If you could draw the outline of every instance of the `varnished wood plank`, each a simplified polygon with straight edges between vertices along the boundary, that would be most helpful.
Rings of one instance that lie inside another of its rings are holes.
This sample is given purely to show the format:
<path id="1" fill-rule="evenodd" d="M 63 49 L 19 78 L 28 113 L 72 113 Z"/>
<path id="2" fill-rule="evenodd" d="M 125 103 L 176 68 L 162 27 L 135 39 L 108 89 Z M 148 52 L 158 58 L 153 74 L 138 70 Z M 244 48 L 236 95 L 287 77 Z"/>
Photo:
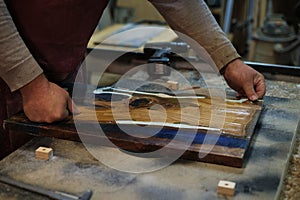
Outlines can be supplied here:
<path id="1" fill-rule="evenodd" d="M 202 147 L 209 144 L 202 144 L 207 133 L 206 129 L 199 129 L 190 147 L 186 147 L 183 141 L 176 141 L 176 145 L 172 146 L 167 153 L 175 152 L 183 148 L 187 149 L 180 158 L 198 161 L 207 162 L 237 167 L 242 167 L 245 154 L 248 148 L 253 131 L 262 106 L 248 102 L 240 103 L 226 102 L 226 108 L 222 111 L 226 112 L 225 125 L 218 139 L 208 155 L 203 158 L 199 158 L 199 152 Z M 104 137 L 108 138 L 112 143 L 122 149 L 133 152 L 150 152 L 166 146 L 175 136 L 177 132 L 176 128 L 166 127 L 154 136 L 147 139 L 130 136 L 118 128 L 112 115 L 110 102 L 96 100 L 96 108 L 92 105 L 80 106 L 81 114 L 74 117 L 78 118 L 85 131 L 83 134 L 87 141 L 96 145 L 109 145 L 105 142 Z M 80 141 L 73 119 L 71 117 L 66 120 L 52 124 L 43 124 L 30 122 L 23 113 L 21 113 L 5 121 L 5 127 L 8 129 L 26 132 L 38 136 L 45 136 L 76 141 Z M 192 104 L 188 105 L 188 100 L 186 105 L 188 116 L 193 117 L 191 113 L 193 106 L 199 106 L 202 113 L 207 112 L 200 120 L 187 120 L 186 123 L 205 127 L 209 127 L 209 121 L 206 117 L 210 115 L 209 109 L 219 109 L 222 113 L 221 107 L 216 106 L 213 108 L 210 104 L 211 100 L 207 99 L 197 99 L 198 105 Z M 181 112 L 174 100 L 152 97 L 151 101 L 164 105 L 172 103 L 174 106 L 166 106 L 167 116 L 167 122 L 176 124 L 179 119 Z M 131 117 L 135 120 L 147 122 L 151 119 L 145 113 L 149 112 L 147 105 L 130 108 Z M 91 114 L 96 111 L 97 119 L 106 135 L 104 136 L 95 133 L 95 129 L 91 125 L 96 123 L 91 120 Z M 115 105 L 118 112 L 121 113 L 124 103 L 120 102 Z M 142 96 L 135 96 L 128 100 L 134 101 Z M 190 134 L 188 128 L 184 134 Z M 159 112 L 153 116 L 160 116 Z"/>

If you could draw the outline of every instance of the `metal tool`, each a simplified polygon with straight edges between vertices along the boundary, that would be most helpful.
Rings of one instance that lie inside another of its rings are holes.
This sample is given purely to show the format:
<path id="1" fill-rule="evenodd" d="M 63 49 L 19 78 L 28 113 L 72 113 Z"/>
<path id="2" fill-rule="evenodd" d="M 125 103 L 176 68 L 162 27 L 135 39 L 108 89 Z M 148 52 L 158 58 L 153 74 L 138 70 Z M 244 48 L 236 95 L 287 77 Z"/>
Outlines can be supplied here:
<path id="1" fill-rule="evenodd" d="M 170 67 L 174 67 L 175 63 L 175 59 L 176 60 L 180 59 L 185 60 L 176 54 L 177 53 L 184 53 L 188 52 L 189 47 L 186 43 L 182 42 L 161 42 L 159 43 L 147 43 L 144 47 L 144 54 L 150 56 L 148 60 L 149 65 L 148 69 L 148 73 L 150 77 L 157 78 L 170 75 L 171 71 Z"/>
<path id="2" fill-rule="evenodd" d="M 265 72 L 269 73 L 287 75 L 300 76 L 300 67 L 298 66 L 291 66 L 285 65 L 271 64 L 267 63 L 255 62 L 245 61 L 245 65 L 246 64 L 250 66 L 256 70 L 263 73 Z"/>
<path id="3" fill-rule="evenodd" d="M 156 93 L 137 91 L 127 89 L 110 87 L 106 87 L 102 88 L 98 88 L 92 92 L 96 95 L 106 94 L 111 93 L 109 94 L 114 94 L 119 95 L 117 94 L 125 95 L 131 98 L 132 94 L 136 94 L 152 96 L 163 98 L 184 99 L 203 99 L 207 98 L 205 96 L 187 95 L 183 96 L 185 95 L 179 96 L 181 95 L 175 95 L 173 96 L 168 94 L 162 93 Z M 183 92 L 182 94 L 184 94 Z M 187 92 L 186 94 L 188 94 Z"/>
<path id="4" fill-rule="evenodd" d="M 151 63 L 149 67 L 148 68 L 148 74 L 152 77 L 156 78 L 157 77 L 170 75 L 171 70 L 170 69 L 170 60 L 169 55 L 171 55 L 171 49 L 169 48 L 150 48 L 148 49 L 144 49 L 145 52 L 153 51 L 153 55 L 151 57 L 148 61 L 148 63 Z"/>
<path id="5" fill-rule="evenodd" d="M 49 190 L 36 186 L 35 186 L 21 182 L 2 176 L 0 176 L 0 182 L 14 186 L 25 190 L 29 191 L 46 196 L 53 199 L 60 200 L 88 200 L 90 199 L 92 195 L 92 191 L 90 190 L 85 191 L 82 195 L 78 196 L 75 196 L 75 195 L 62 192 L 58 191 L 53 191 Z"/>

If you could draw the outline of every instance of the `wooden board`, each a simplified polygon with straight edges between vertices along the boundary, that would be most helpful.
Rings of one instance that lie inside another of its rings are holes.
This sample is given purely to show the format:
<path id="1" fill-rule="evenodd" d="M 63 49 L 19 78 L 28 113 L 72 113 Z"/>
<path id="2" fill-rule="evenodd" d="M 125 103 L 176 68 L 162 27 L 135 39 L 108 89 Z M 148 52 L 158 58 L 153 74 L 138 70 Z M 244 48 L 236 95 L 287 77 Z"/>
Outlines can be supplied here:
<path id="1" fill-rule="evenodd" d="M 179 125 L 183 125 L 184 134 L 188 137 L 196 126 L 197 132 L 190 147 L 186 147 L 184 142 L 177 139 L 175 145 L 171 146 L 169 152 L 185 149 L 187 150 L 180 158 L 242 168 L 247 149 L 249 148 L 255 125 L 258 119 L 262 106 L 248 101 L 243 102 L 227 101 L 223 99 L 213 99 L 200 97 L 196 99 L 191 99 L 188 97 L 178 99 L 164 95 L 156 95 L 135 94 L 113 101 L 109 98 L 97 94 L 94 102 L 86 102 L 78 107 L 82 112 L 74 118 L 70 117 L 64 121 L 51 124 L 31 123 L 22 112 L 5 121 L 5 126 L 7 129 L 20 131 L 39 136 L 45 136 L 76 141 L 80 141 L 74 122 L 79 122 L 84 129 L 84 136 L 90 142 L 98 141 L 96 145 L 107 145 L 105 142 L 101 143 L 102 139 L 107 138 L 115 145 L 122 149 L 134 152 L 150 152 L 164 147 L 172 141 L 177 133 Z M 116 123 L 121 123 L 131 127 L 132 123 L 142 126 L 149 124 L 142 129 L 149 132 L 156 127 L 156 123 L 161 123 L 166 122 L 165 126 L 153 136 L 147 138 L 140 132 L 141 137 L 135 137 L 123 131 Z M 224 114 L 225 118 L 224 124 L 222 128 L 215 129 L 211 125 L 213 120 L 220 120 L 216 114 L 220 115 Z M 211 148 L 211 151 L 203 158 L 199 158 L 199 150 L 204 147 Z M 210 135 L 215 136 L 219 133 L 216 143 L 210 144 L 205 142 L 205 138 Z M 99 123 L 106 136 L 98 134 L 92 126 Z M 93 120 L 93 116 L 97 116 L 97 121 Z M 200 110 L 200 117 L 195 117 Z M 215 131 L 210 132 L 211 129 Z"/>
<path id="2" fill-rule="evenodd" d="M 132 25 L 127 28 L 126 29 L 126 25 L 123 31 L 122 29 L 116 32 L 118 33 L 122 33 L 120 32 L 124 31 L 121 35 L 115 34 L 112 35 L 101 43 L 101 45 L 110 46 L 120 47 L 139 48 L 149 41 L 158 36 L 165 30 L 162 26 L 152 27 L 148 25 L 144 25 L 142 24 L 140 25 L 134 25 L 132 28 Z"/>
<path id="3" fill-rule="evenodd" d="M 143 48 L 145 43 L 165 42 L 171 42 L 177 39 L 178 37 L 174 31 L 165 26 L 154 25 L 144 24 L 138 24 L 131 23 L 127 24 L 116 24 L 109 27 L 101 31 L 95 32 L 89 41 L 88 48 L 93 49 L 112 52 L 116 51 L 117 52 L 132 52 L 130 51 L 139 52 L 143 52 Z"/>

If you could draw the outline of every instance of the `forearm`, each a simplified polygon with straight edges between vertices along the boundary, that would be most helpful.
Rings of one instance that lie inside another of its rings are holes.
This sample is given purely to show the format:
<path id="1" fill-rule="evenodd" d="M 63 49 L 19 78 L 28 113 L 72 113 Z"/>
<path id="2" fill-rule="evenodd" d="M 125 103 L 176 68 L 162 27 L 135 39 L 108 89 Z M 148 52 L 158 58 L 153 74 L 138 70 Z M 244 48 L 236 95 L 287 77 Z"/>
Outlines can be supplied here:
<path id="1" fill-rule="evenodd" d="M 42 70 L 29 51 L 23 41 L 19 34 L 7 9 L 6 5 L 3 0 L 0 0 L 0 63 L 0 76 L 8 85 L 12 91 L 19 89 L 26 85 L 39 76 L 42 72 Z"/>
<path id="2" fill-rule="evenodd" d="M 149 0 L 157 9 L 164 17 L 171 28 L 190 37 L 195 40 L 206 49 L 218 68 L 220 70 L 230 62 L 235 59 L 240 57 L 231 43 L 219 26 L 212 15 L 210 11 L 203 0 Z"/>

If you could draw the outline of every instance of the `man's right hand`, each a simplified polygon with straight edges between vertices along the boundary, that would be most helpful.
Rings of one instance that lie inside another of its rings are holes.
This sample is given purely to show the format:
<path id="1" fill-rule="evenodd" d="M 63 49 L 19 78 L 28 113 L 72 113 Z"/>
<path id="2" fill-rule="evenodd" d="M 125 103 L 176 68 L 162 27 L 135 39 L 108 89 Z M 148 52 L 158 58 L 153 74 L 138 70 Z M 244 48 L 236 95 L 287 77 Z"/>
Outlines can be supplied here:
<path id="1" fill-rule="evenodd" d="M 261 74 L 249 66 L 245 64 L 242 60 L 238 59 L 236 59 L 228 64 L 225 68 L 224 71 L 224 77 L 230 87 L 238 92 L 238 97 L 248 97 L 249 100 L 254 101 L 258 100 L 258 99 L 263 97 L 265 95 L 266 89 L 265 80 L 262 74 Z"/>
<path id="2" fill-rule="evenodd" d="M 53 83 L 49 82 L 45 76 L 42 74 L 25 86 L 20 89 L 22 95 L 23 101 L 23 109 L 26 115 L 31 121 L 38 122 L 43 122 L 50 123 L 62 120 L 66 118 L 70 113 L 77 114 L 79 113 L 79 111 L 69 95 L 65 90 Z"/>

